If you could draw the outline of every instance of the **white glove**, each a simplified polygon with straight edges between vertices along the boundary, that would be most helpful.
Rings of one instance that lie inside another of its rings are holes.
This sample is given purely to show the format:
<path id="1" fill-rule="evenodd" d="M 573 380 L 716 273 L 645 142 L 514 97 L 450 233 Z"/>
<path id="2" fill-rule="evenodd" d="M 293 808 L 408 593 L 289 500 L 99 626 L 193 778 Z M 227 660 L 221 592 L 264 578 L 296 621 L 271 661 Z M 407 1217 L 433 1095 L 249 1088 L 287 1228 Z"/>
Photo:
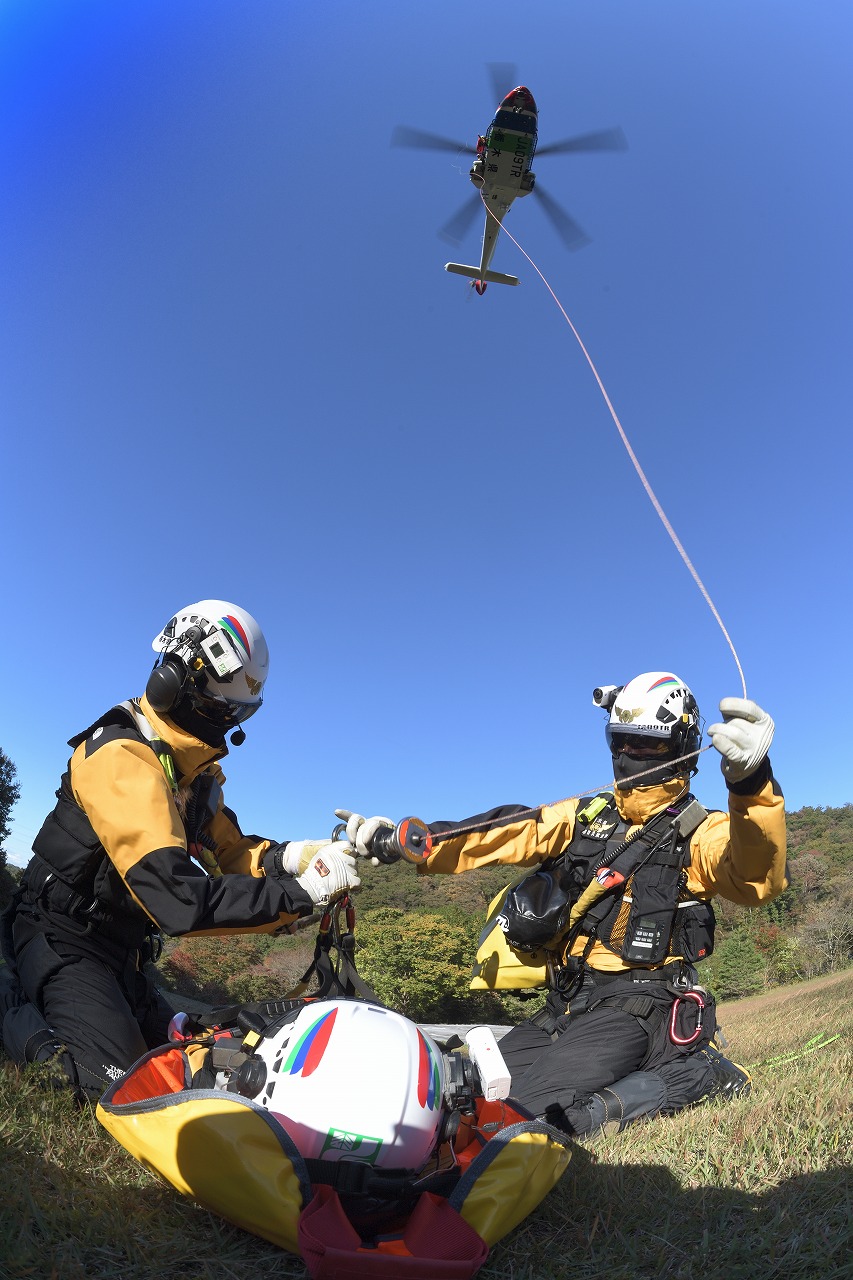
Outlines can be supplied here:
<path id="1" fill-rule="evenodd" d="M 351 851 L 351 847 L 346 841 L 339 841 L 334 843 L 326 842 L 323 850 L 313 856 L 304 872 L 296 877 L 297 882 L 309 895 L 317 906 L 323 907 L 327 905 L 331 897 L 345 890 L 358 887 L 361 881 L 356 872 L 356 860 Z"/>
<path id="2" fill-rule="evenodd" d="M 396 824 L 387 817 L 375 816 L 368 819 L 361 815 L 344 809 L 335 809 L 335 815 L 345 822 L 347 839 L 354 847 L 359 856 L 372 859 L 374 865 L 378 865 L 379 860 L 373 857 L 372 841 L 377 831 L 383 828 L 394 830 Z"/>
<path id="3" fill-rule="evenodd" d="M 323 850 L 334 850 L 342 851 L 352 854 L 353 850 L 346 841 L 340 841 L 333 845 L 331 840 L 325 839 L 293 841 L 288 842 L 281 855 L 280 860 L 281 870 L 293 876 L 297 876 L 305 872 L 314 857 Z"/>
<path id="4" fill-rule="evenodd" d="M 754 773 L 768 753 L 774 735 L 774 723 L 771 717 L 752 700 L 736 697 L 721 699 L 720 710 L 725 722 L 709 725 L 708 732 L 714 746 L 722 755 L 721 767 L 727 782 L 737 783 Z"/>

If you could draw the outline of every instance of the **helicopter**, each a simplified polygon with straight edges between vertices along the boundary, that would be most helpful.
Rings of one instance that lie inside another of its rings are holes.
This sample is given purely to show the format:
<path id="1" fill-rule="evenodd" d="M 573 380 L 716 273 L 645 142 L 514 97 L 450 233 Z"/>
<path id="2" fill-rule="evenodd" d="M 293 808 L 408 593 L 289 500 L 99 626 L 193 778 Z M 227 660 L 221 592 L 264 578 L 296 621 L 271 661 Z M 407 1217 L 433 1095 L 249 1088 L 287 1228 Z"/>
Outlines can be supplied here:
<path id="1" fill-rule="evenodd" d="M 469 278 L 478 295 L 484 295 L 488 282 L 518 286 L 518 277 L 489 269 L 503 219 L 514 201 L 536 191 L 539 203 L 568 248 L 579 249 L 590 241 L 575 220 L 538 185 L 531 167 L 534 155 L 627 149 L 624 132 L 617 128 L 567 138 L 538 149 L 538 109 L 529 88 L 520 84 L 503 95 L 502 87 L 517 76 L 510 64 L 489 64 L 495 96 L 501 98 L 495 115 L 484 136 L 479 134 L 475 148 L 446 137 L 399 125 L 392 133 L 392 145 L 475 154 L 468 176 L 477 190 L 438 233 L 447 241 L 458 242 L 484 203 L 486 210 L 480 264 L 475 266 L 452 262 L 445 263 L 445 271 Z"/>

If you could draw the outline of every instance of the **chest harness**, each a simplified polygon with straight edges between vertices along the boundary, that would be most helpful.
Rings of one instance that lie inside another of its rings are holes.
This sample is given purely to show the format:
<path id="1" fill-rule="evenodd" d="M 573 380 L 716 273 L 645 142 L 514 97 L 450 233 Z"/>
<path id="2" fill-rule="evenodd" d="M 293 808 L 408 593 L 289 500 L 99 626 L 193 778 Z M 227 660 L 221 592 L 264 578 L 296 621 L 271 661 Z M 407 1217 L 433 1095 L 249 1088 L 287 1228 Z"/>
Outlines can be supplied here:
<path id="1" fill-rule="evenodd" d="M 551 985 L 563 991 L 579 984 L 587 968 L 585 961 L 596 941 L 621 959 L 629 970 L 641 969 L 644 980 L 673 956 L 692 964 L 712 953 L 714 917 L 710 904 L 688 896 L 686 889 L 691 837 L 708 815 L 699 802 L 688 792 L 628 836 L 629 824 L 619 816 L 613 794 L 607 791 L 586 802 L 578 812 L 572 838 L 565 850 L 510 888 L 497 919 L 510 946 L 525 953 L 543 949 L 551 956 Z M 571 954 L 579 937 L 586 941 L 581 956 Z"/>
<path id="2" fill-rule="evenodd" d="M 69 770 L 63 775 L 53 811 L 48 815 L 33 844 L 34 855 L 24 875 L 22 900 L 39 906 L 70 923 L 75 933 L 94 933 L 137 950 L 147 938 L 160 940 L 148 917 L 136 905 L 84 811 L 74 799 Z M 180 789 L 172 747 L 157 735 L 136 703 L 127 701 L 117 705 L 68 743 L 74 749 L 84 742 L 87 755 L 116 739 L 133 739 L 147 743 L 159 761 L 185 826 L 188 851 L 210 875 L 221 875 L 216 856 L 216 845 L 205 829 L 217 810 L 221 788 L 211 773 L 200 773 L 186 790 Z"/>

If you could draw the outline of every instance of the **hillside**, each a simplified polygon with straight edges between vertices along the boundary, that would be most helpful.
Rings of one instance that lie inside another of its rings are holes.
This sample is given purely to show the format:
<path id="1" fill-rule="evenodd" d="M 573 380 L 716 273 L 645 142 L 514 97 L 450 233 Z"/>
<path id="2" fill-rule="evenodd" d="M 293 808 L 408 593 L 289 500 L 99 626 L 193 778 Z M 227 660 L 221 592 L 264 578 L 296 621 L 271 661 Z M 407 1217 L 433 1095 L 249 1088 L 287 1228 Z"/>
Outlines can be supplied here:
<path id="1" fill-rule="evenodd" d="M 848 972 L 722 1007 L 721 1016 L 736 1058 L 753 1065 L 753 1095 L 730 1103 L 711 1103 L 671 1118 L 655 1120 L 577 1148 L 565 1177 L 534 1215 L 493 1251 L 480 1276 L 485 1280 L 703 1280 L 826 1280 L 851 1276 L 849 1259 L 853 1238 L 853 1121 L 849 1104 L 849 1082 L 853 1065 L 853 973 Z M 183 1199 L 135 1162 L 101 1129 L 91 1112 L 79 1113 L 66 1098 L 43 1091 L 33 1076 L 0 1061 L 0 1144 L 3 1148 L 4 1194 L 0 1208 L 0 1274 L 7 1280 L 169 1280 L 177 1273 L 189 1280 L 305 1280 L 302 1262 L 232 1227 Z M 837 1035 L 824 1049 L 808 1051 L 808 1041 Z"/>

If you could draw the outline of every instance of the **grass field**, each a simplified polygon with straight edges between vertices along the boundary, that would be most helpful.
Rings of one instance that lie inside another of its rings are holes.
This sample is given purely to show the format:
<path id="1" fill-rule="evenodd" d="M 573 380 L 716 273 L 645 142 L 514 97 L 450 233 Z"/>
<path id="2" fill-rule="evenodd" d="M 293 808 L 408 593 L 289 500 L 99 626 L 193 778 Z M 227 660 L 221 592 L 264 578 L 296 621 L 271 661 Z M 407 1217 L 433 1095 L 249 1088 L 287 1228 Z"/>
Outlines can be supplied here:
<path id="1" fill-rule="evenodd" d="M 655 1120 L 577 1147 L 566 1175 L 535 1214 L 494 1249 L 479 1276 L 484 1280 L 759 1280 L 853 1280 L 853 1111 L 850 1098 L 853 1061 L 853 970 L 722 1007 L 719 1015 L 736 1060 L 750 1066 L 772 1059 L 789 1059 L 754 1068 L 752 1096 L 729 1103 L 713 1102 L 671 1118 Z M 232 1227 L 185 1200 L 139 1165 L 102 1130 L 92 1112 L 80 1112 L 67 1097 L 46 1092 L 29 1073 L 20 1073 L 5 1060 L 0 1063 L 0 1157 L 3 1173 L 0 1206 L 0 1279 L 61 1280 L 230 1280 L 305 1279 L 301 1261 Z M 821 1049 L 808 1048 L 818 1034 L 839 1037 Z"/>

